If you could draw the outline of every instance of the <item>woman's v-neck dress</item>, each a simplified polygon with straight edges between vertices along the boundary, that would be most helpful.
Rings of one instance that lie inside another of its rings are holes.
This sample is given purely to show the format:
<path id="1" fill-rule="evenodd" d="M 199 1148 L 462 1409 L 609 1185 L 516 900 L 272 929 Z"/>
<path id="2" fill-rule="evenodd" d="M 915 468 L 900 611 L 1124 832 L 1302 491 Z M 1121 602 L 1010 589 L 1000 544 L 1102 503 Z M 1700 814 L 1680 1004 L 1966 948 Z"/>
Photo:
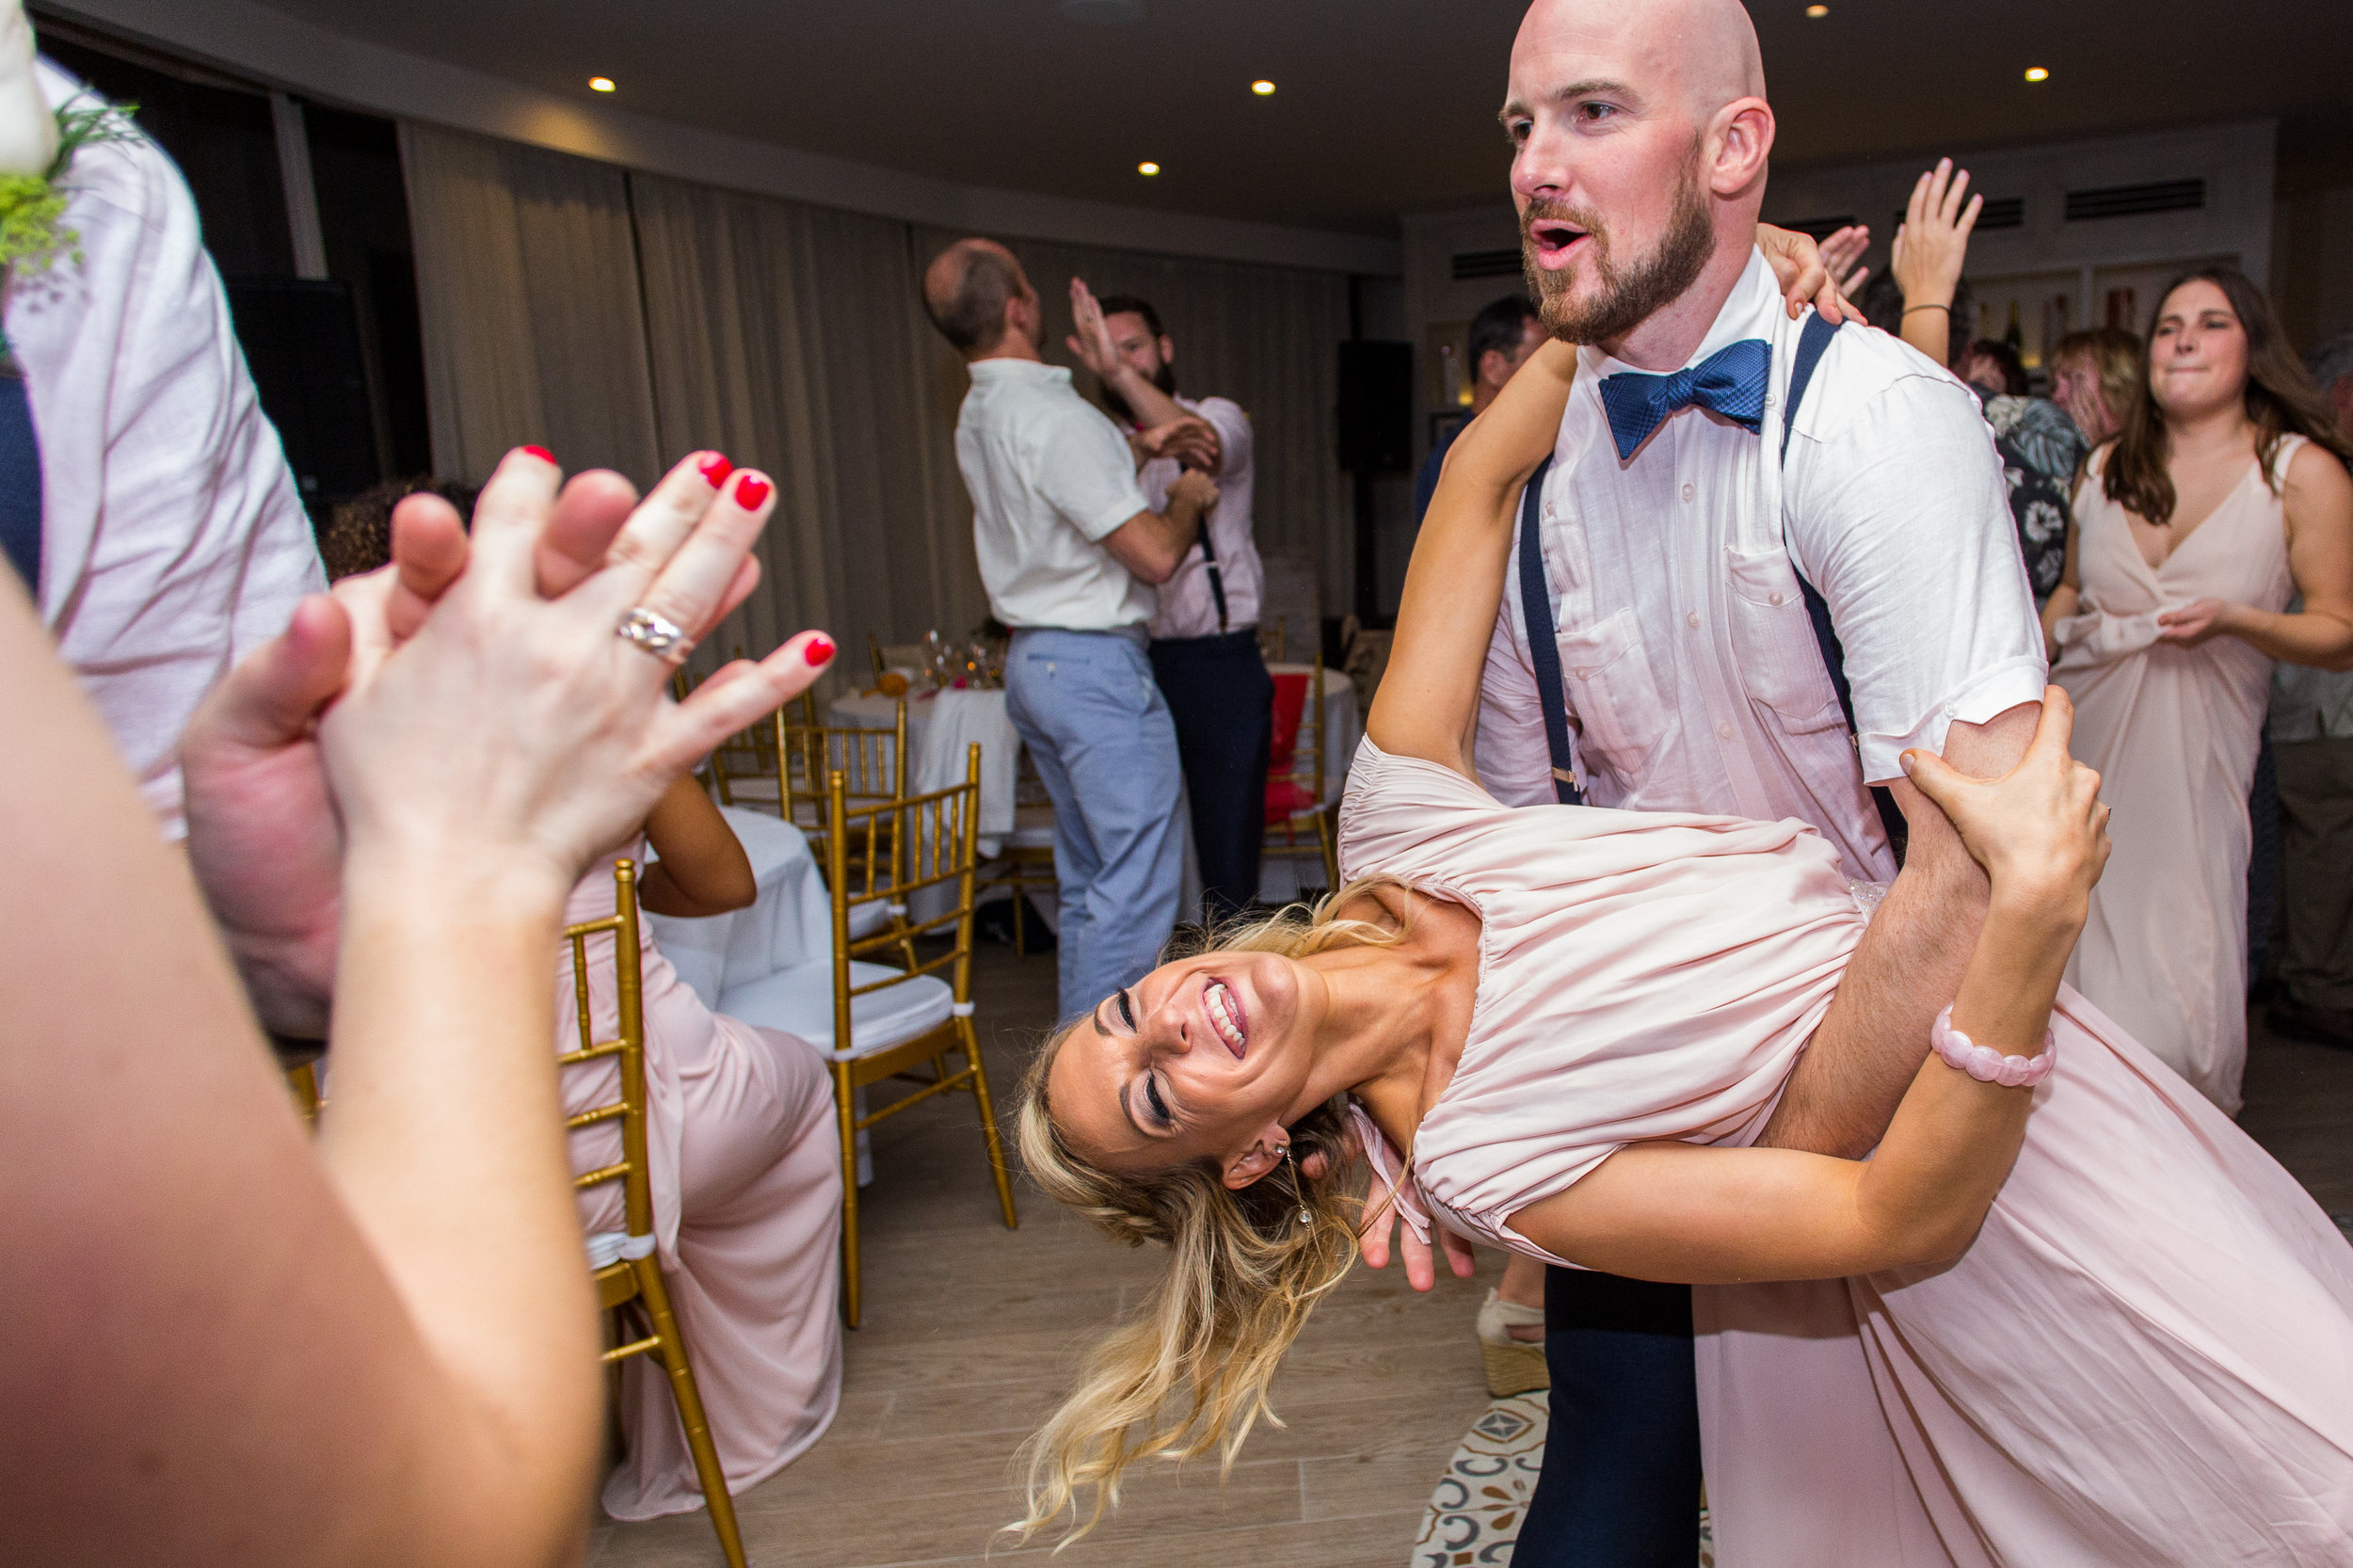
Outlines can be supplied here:
<path id="1" fill-rule="evenodd" d="M 1971 1249 L 1954 1263 L 1846 1280 L 1694 1288 L 1703 1436 L 1720 1568 L 2066 1568 L 2353 1563 L 2353 1249 L 2297 1183 L 2221 1113 L 2079 996 L 2063 990 L 2055 1018 L 2059 1067 L 2041 1086 L 2014 1170 Z M 1517 1210 L 1566 1189 L 1626 1142 L 1657 1138 L 1739 1145 L 1757 1135 L 1864 933 L 1865 918 L 1829 845 L 1803 824 L 1564 807 L 1502 808 L 1466 777 L 1361 744 L 1341 812 L 1343 875 L 1383 874 L 1472 908 L 1482 918 L 1479 990 L 1460 1064 L 1414 1136 L 1412 1192 L 1466 1233 L 1542 1257 L 1509 1224 Z"/>
<path id="2" fill-rule="evenodd" d="M 2246 1050 L 2247 872 L 2252 845 L 2249 804 L 2274 661 L 2236 636 L 2217 636 L 2193 648 L 2158 642 L 2157 615 L 2211 597 L 2277 612 L 2294 594 L 2277 483 L 2303 439 L 2288 436 L 2275 454 L 2272 484 L 2253 462 L 2211 516 L 2194 527 L 2161 566 L 2151 567 L 2134 539 L 2126 509 L 2105 494 L 2102 459 L 2095 458 L 2075 499 L 2082 608 L 2056 627 L 2061 652 L 2052 675 L 2076 704 L 2073 754 L 2100 772 L 2115 846 L 2066 979 L 2227 1112 L 2237 1112 Z"/>

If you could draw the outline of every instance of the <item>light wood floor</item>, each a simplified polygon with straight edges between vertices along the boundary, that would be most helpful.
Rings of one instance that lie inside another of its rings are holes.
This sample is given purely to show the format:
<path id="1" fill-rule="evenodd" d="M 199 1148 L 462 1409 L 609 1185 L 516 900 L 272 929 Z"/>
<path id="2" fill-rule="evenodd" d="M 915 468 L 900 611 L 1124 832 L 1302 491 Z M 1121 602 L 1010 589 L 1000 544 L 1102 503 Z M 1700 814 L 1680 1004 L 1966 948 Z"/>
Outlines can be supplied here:
<path id="1" fill-rule="evenodd" d="M 1042 1544 L 1020 1550 L 992 1533 L 1019 1512 L 1011 1466 L 1014 1450 L 1064 1390 L 1077 1352 L 1148 1279 L 1153 1255 L 1116 1247 L 1018 1184 L 1022 1226 L 1008 1233 L 998 1217 L 968 1098 L 944 1096 L 874 1130 L 875 1182 L 863 1192 L 866 1325 L 847 1336 L 840 1415 L 824 1439 L 787 1470 L 736 1499 L 748 1555 L 756 1568 L 874 1568 L 1044 1557 Z M 1273 1396 L 1289 1429 L 1256 1432 L 1223 1488 L 1213 1461 L 1138 1471 L 1119 1516 L 1060 1559 L 1073 1567 L 1168 1568 L 1267 1562 L 1289 1568 L 1390 1568 L 1403 1561 L 1440 1469 L 1486 1400 L 1469 1325 L 1497 1268 L 1491 1260 L 1475 1282 L 1444 1281 L 1431 1298 L 1415 1297 L 1396 1271 L 1355 1271 L 1318 1313 L 1288 1361 Z M 2333 1212 L 2353 1214 L 2353 1053 L 2265 1037 L 2257 1016 L 2244 1123 Z M 1054 959 L 984 947 L 976 967 L 975 994 L 1000 1109 L 1010 1103 L 1021 1062 L 1053 1010 Z M 598 1524 L 590 1549 L 592 1568 L 702 1568 L 724 1561 L 701 1512 L 637 1525 Z"/>

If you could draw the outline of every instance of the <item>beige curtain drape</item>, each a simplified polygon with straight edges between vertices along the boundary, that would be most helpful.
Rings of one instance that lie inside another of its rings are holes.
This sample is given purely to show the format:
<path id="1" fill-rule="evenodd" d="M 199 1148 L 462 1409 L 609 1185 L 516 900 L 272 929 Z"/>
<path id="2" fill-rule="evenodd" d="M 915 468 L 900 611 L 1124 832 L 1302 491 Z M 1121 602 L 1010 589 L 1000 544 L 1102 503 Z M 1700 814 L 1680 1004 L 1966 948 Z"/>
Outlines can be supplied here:
<path id="1" fill-rule="evenodd" d="M 776 475 L 782 499 L 760 550 L 766 586 L 712 642 L 764 649 L 802 626 L 825 625 L 865 668 L 866 637 L 904 641 L 934 627 L 954 636 L 987 615 L 971 541 L 970 511 L 955 466 L 952 434 L 964 375 L 922 316 L 905 224 L 653 177 L 632 176 L 662 443 L 666 452 L 711 446 Z"/>
<path id="2" fill-rule="evenodd" d="M 850 678 L 863 680 L 868 637 L 908 642 L 931 628 L 961 637 L 987 615 L 952 434 L 968 377 L 920 312 L 920 269 L 953 235 L 899 222 L 680 181 L 407 122 L 400 129 L 414 236 L 436 464 L 442 476 L 479 482 L 513 444 L 544 443 L 569 469 L 609 465 L 645 486 L 685 452 L 713 447 L 776 478 L 780 505 L 761 545 L 762 586 L 698 651 L 695 665 L 708 670 L 739 648 L 758 656 L 801 627 L 824 626 L 844 645 Z M 1257 522 L 1262 550 L 1304 556 L 1321 575 L 1326 606 L 1347 602 L 1352 570 L 1348 510 L 1335 450 L 1337 344 L 1347 333 L 1347 279 L 1339 274 L 1171 259 L 1112 250 L 1015 241 L 1052 318 L 1048 357 L 1067 364 L 1068 279 L 1151 298 L 1176 342 L 1181 390 L 1231 396 L 1253 415 L 1258 463 Z"/>
<path id="3" fill-rule="evenodd" d="M 555 453 L 568 470 L 609 466 L 644 484 L 661 468 L 624 173 L 613 166 L 405 121 L 399 129 L 414 247 L 434 461 L 440 476 L 478 484 L 512 446 L 536 442 Z"/>

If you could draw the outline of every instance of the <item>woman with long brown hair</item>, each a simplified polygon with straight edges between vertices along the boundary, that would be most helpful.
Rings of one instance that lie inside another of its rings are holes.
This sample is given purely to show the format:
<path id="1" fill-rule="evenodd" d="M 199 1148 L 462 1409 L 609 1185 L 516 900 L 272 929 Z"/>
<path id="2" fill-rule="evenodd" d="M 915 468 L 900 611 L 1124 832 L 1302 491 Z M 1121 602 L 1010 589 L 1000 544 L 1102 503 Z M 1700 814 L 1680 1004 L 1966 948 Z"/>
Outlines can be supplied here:
<path id="1" fill-rule="evenodd" d="M 2093 454 L 2076 497 L 2063 581 L 2043 612 L 2057 680 L 2077 703 L 2076 755 L 2101 771 L 2118 817 L 2116 862 L 2098 891 L 2067 978 L 2230 1114 L 2237 1112 L 2245 1054 L 2246 879 L 2252 840 L 2248 805 L 2274 661 L 2341 670 L 2353 666 L 2353 488 L 2329 408 L 2287 343 L 2264 295 L 2237 270 L 2210 266 L 2187 274 L 2167 290 L 2152 321 L 2147 378 L 2116 440 Z"/>
<path id="2" fill-rule="evenodd" d="M 1481 680 L 1526 478 L 1556 440 L 1576 351 L 1543 347 L 1452 449 L 1406 579 L 1395 646 L 1340 813 L 1342 889 L 1309 921 L 1278 919 L 1155 969 L 1049 1039 L 1026 1081 L 1018 1141 L 1033 1178 L 1119 1240 L 1167 1249 L 1153 1296 L 1100 1344 L 1077 1390 L 1032 1443 L 1028 1529 L 1100 1506 L 1136 1458 L 1234 1451 L 1258 1414 L 1281 1355 L 1356 1251 L 1358 1149 L 1394 1174 L 1401 1208 L 1523 1256 L 1642 1280 L 1693 1283 L 1694 1368 L 1719 1552 L 1745 1563 L 2339 1564 L 2353 1560 L 2353 1250 L 2308 1195 L 2224 1116 L 2058 980 L 2106 852 L 2096 776 L 2068 757 L 2069 702 L 2053 689 L 2027 757 L 2005 778 L 1977 782 L 1914 749 L 1902 765 L 1988 872 L 1991 901 L 1956 995 L 1908 986 L 1829 842 L 1801 823 L 1570 806 L 1500 807 L 1472 768 Z M 1844 1094 L 1825 1078 L 1893 1083 L 1893 1117 L 1867 1160 L 1804 1151 L 1787 1130 Z"/>

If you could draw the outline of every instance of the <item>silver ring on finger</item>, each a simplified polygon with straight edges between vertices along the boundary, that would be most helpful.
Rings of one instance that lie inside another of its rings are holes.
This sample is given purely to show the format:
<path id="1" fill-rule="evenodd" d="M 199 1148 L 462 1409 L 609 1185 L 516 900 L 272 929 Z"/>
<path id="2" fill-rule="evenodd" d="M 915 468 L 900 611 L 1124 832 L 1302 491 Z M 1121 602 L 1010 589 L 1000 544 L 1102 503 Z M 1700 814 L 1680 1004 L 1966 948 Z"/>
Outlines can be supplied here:
<path id="1" fill-rule="evenodd" d="M 616 636 L 667 664 L 682 664 L 692 648 L 683 629 L 643 606 L 630 608 L 616 626 Z"/>

